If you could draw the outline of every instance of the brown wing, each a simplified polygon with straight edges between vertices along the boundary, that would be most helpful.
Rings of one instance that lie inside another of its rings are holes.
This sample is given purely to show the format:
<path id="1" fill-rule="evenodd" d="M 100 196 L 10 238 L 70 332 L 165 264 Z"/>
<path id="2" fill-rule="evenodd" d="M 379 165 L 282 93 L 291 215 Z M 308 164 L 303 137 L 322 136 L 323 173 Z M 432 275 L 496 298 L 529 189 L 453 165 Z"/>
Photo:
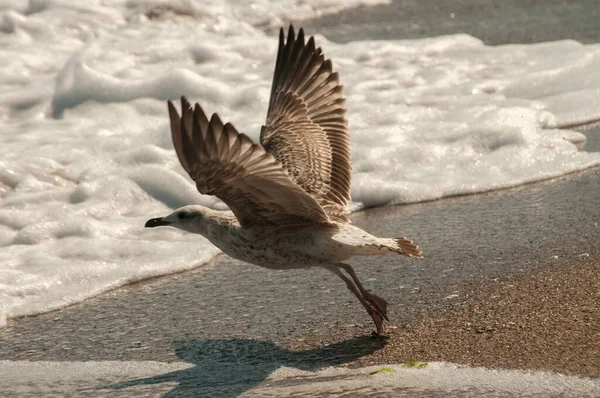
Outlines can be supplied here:
<path id="1" fill-rule="evenodd" d="M 310 37 L 307 43 L 304 42 L 304 32 L 300 28 L 297 39 L 291 25 L 285 42 L 283 28 L 280 32 L 280 38 L 267 121 L 261 132 L 261 143 L 283 166 L 295 182 L 316 199 L 330 216 L 337 219 L 344 219 L 341 215 L 349 200 L 351 175 L 350 148 L 343 96 L 337 73 L 332 73 L 331 60 L 325 60 L 320 48 L 315 49 L 314 38 Z"/>
<path id="2" fill-rule="evenodd" d="M 182 116 L 180 117 L 170 100 L 168 104 L 174 147 L 182 165 L 196 183 L 198 190 L 204 194 L 215 195 L 228 205 L 244 228 L 259 226 L 286 227 L 298 227 L 320 223 L 328 223 L 328 217 L 315 199 L 309 195 L 294 183 L 282 166 L 261 145 L 255 144 L 246 135 L 238 133 L 231 123 L 224 125 L 216 113 L 209 121 L 198 104 L 192 109 L 188 101 L 182 96 Z"/>

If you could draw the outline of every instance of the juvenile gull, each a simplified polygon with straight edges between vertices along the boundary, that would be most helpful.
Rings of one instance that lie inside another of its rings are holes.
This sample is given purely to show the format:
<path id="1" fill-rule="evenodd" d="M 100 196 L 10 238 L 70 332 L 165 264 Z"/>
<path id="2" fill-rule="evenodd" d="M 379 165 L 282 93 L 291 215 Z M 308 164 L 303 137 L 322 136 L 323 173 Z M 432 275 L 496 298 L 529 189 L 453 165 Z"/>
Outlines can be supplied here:
<path id="1" fill-rule="evenodd" d="M 337 73 L 333 73 L 331 61 L 325 60 L 321 48 L 315 48 L 313 36 L 305 43 L 303 29 L 299 30 L 297 38 L 291 25 L 285 41 L 283 28 L 280 32 L 279 46 L 266 124 L 261 130 L 260 144 L 256 144 L 247 136 L 238 132 L 231 123 L 224 124 L 216 113 L 209 119 L 197 103 L 193 109 L 185 97 L 181 98 L 181 118 L 170 100 L 168 106 L 174 147 L 182 166 L 195 182 L 200 193 L 216 196 L 228 205 L 232 212 L 223 212 L 196 205 L 182 207 L 166 217 L 150 219 L 145 227 L 170 226 L 203 235 L 225 253 L 237 259 L 271 269 L 295 269 L 317 266 L 327 269 L 340 277 L 372 317 L 379 335 L 384 332 L 383 319 L 387 319 L 387 301 L 365 289 L 351 266 L 343 262 L 356 255 L 364 256 L 397 253 L 412 257 L 422 257 L 419 248 L 406 238 L 378 238 L 352 225 L 344 214 L 350 195 L 351 170 L 349 137 L 342 90 Z"/>

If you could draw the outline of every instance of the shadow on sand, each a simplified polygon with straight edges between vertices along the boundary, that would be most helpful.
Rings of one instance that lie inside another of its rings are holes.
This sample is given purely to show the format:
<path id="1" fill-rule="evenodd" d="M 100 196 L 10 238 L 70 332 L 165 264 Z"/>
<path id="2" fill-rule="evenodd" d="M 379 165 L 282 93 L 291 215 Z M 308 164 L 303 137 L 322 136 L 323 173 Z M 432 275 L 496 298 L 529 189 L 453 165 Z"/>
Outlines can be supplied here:
<path id="1" fill-rule="evenodd" d="M 281 348 L 271 342 L 256 340 L 235 339 L 175 341 L 173 345 L 177 356 L 184 361 L 195 364 L 193 367 L 148 378 L 139 379 L 97 388 L 101 389 L 121 389 L 142 385 L 152 385 L 170 382 L 179 382 L 178 386 L 165 395 L 165 397 L 201 396 L 222 397 L 235 397 L 261 383 L 274 371 L 281 367 L 289 367 L 304 370 L 315 370 L 325 367 L 345 364 L 383 348 L 386 342 L 383 338 L 362 336 L 315 349 L 304 351 L 292 351 Z"/>

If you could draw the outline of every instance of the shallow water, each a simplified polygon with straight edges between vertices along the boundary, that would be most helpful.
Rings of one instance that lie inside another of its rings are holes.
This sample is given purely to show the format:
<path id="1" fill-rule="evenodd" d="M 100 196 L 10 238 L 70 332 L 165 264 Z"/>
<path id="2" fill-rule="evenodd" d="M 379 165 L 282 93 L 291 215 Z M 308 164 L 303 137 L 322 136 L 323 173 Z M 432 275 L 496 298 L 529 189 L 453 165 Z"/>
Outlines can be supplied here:
<path id="1" fill-rule="evenodd" d="M 267 2 L 254 2 L 254 6 L 233 2 L 181 2 L 168 8 L 149 1 L 118 1 L 89 3 L 46 1 L 0 3 L 0 139 L 0 325 L 8 318 L 53 310 L 134 281 L 196 267 L 219 253 L 207 240 L 168 229 L 143 229 L 144 222 L 185 204 L 197 203 L 223 209 L 221 202 L 199 195 L 179 164 L 171 145 L 164 100 L 185 94 L 256 139 L 265 116 L 277 41 L 267 30 L 294 16 L 312 17 L 322 12 L 337 12 L 343 4 L 327 1 L 308 7 L 290 2 L 276 9 Z M 600 45 L 583 45 L 573 41 L 491 47 L 468 35 L 457 35 L 416 40 L 365 41 L 336 44 L 317 34 L 317 42 L 332 59 L 345 87 L 352 139 L 354 208 L 413 202 L 501 188 L 552 177 L 600 164 L 600 154 L 577 150 L 584 136 L 567 127 L 599 120 Z"/>

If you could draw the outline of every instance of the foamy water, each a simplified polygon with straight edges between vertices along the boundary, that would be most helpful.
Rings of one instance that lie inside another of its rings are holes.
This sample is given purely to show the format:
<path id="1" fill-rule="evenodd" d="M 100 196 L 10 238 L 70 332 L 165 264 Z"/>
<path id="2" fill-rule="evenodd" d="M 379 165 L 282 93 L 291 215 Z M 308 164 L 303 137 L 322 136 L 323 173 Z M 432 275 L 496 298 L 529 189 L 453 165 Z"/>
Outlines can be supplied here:
<path id="1" fill-rule="evenodd" d="M 101 1 L 90 2 L 35 0 L 0 2 L 0 325 L 8 318 L 53 310 L 130 282 L 192 268 L 207 262 L 219 252 L 204 239 L 167 228 L 143 229 L 146 219 L 167 214 L 172 208 L 195 203 L 224 208 L 216 199 L 199 195 L 177 160 L 171 144 L 165 100 L 185 94 L 256 139 L 266 111 L 278 39 L 266 31 L 288 20 L 335 12 L 344 7 L 373 4 L 377 1 L 287 1 L 274 6 L 265 1 L 181 1 L 168 8 L 151 1 Z M 600 119 L 600 46 L 567 41 L 530 45 L 489 47 L 471 36 L 459 35 L 419 40 L 357 42 L 339 45 L 317 34 L 317 42 L 332 59 L 345 87 L 352 140 L 354 207 L 413 202 L 506 187 L 560 175 L 600 164 L 600 154 L 577 150 L 582 134 L 567 130 L 570 126 Z"/>
<path id="2" fill-rule="evenodd" d="M 597 397 L 600 380 L 542 372 L 529 372 L 466 367 L 440 362 L 432 362 L 421 368 L 410 368 L 400 365 L 375 366 L 353 369 L 330 367 L 314 371 L 308 371 L 285 367 L 273 369 L 273 360 L 265 364 L 255 360 L 250 364 L 242 362 L 228 363 L 222 360 L 207 359 L 194 364 L 185 362 L 119 361 L 56 362 L 44 361 L 0 361 L 0 388 L 10 396 L 33 397 L 43 395 L 66 396 L 154 396 L 158 395 L 185 396 L 232 396 L 253 397 L 312 396 L 341 396 L 347 395 L 409 397 L 420 396 L 451 397 L 483 397 L 488 398 L 511 397 Z"/>

